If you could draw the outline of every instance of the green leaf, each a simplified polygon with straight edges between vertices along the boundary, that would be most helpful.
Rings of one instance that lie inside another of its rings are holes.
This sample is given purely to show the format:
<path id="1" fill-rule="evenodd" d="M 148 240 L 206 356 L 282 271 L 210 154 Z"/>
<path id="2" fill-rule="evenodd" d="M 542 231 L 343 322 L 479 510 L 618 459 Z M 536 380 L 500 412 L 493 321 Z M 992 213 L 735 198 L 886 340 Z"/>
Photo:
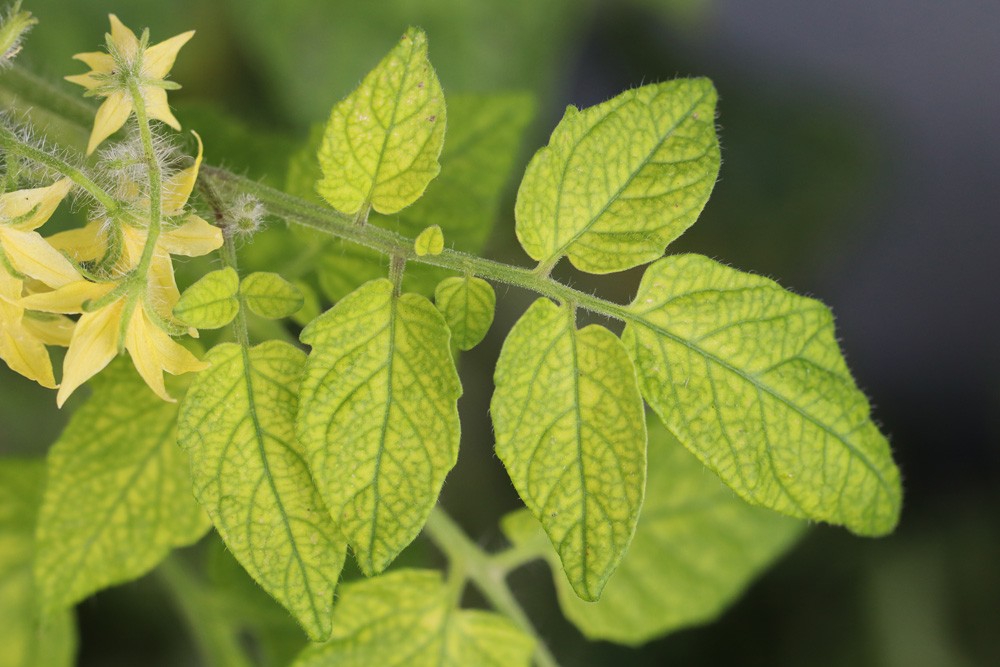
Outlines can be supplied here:
<path id="1" fill-rule="evenodd" d="M 363 572 L 369 576 L 383 570 L 419 533 L 437 499 L 444 478 L 457 461 L 460 431 L 457 402 L 462 390 L 449 347 L 449 333 L 442 315 L 423 297 L 411 294 L 395 296 L 392 283 L 382 278 L 362 286 L 304 329 L 300 339 L 313 348 L 303 376 L 297 430 L 319 487 L 335 521 L 351 545 Z"/>
<path id="2" fill-rule="evenodd" d="M 317 292 L 310 284 L 302 280 L 296 280 L 293 284 L 302 296 L 303 300 L 303 304 L 301 308 L 291 315 L 292 320 L 297 324 L 303 327 L 321 314 L 322 310 Z"/>
<path id="3" fill-rule="evenodd" d="M 292 315 L 302 308 L 305 302 L 302 294 L 298 288 L 276 273 L 268 272 L 254 272 L 244 278 L 239 288 L 240 292 L 248 309 L 259 316 L 269 319 L 280 319 Z"/>
<path id="4" fill-rule="evenodd" d="M 192 494 L 192 481 L 184 455 L 176 443 L 177 404 L 160 400 L 126 362 L 110 365 L 95 382 L 94 394 L 74 415 L 48 455 L 48 480 L 37 528 L 38 549 L 35 570 L 41 604 L 44 610 L 64 609 L 105 587 L 138 578 L 153 569 L 173 548 L 194 543 L 208 530 L 210 524 Z"/>
<path id="5" fill-rule="evenodd" d="M 72 611 L 68 609 L 49 614 L 42 621 L 32 567 L 35 556 L 35 527 L 45 484 L 45 465 L 43 460 L 0 458 L 0 665 L 15 667 L 68 667 L 73 664 L 76 650 L 76 630 Z"/>
<path id="6" fill-rule="evenodd" d="M 470 350 L 482 341 L 493 322 L 496 300 L 495 293 L 491 285 L 482 279 L 470 276 L 445 278 L 435 289 L 435 304 L 444 316 L 452 335 L 452 343 L 460 350 Z"/>
<path id="7" fill-rule="evenodd" d="M 229 324 L 235 317 L 239 310 L 239 301 L 236 297 L 239 286 L 239 277 L 234 269 L 227 267 L 206 274 L 184 291 L 174 308 L 173 314 L 187 325 L 200 329 L 217 329 Z"/>
<path id="8" fill-rule="evenodd" d="M 427 57 L 427 38 L 419 29 L 409 28 L 398 45 L 388 54 L 353 93 L 333 108 L 318 157 L 325 176 L 317 185 L 318 193 L 338 210 L 352 215 L 369 206 L 379 213 L 390 214 L 409 206 L 421 196 L 428 184 L 441 171 L 438 159 L 444 140 L 446 120 L 445 100 L 439 81 Z"/>
<path id="9" fill-rule="evenodd" d="M 868 402 L 855 385 L 838 348 L 830 312 L 822 303 L 787 292 L 771 280 L 731 269 L 699 255 L 669 256 L 648 268 L 632 305 L 623 338 L 638 367 L 643 395 L 679 440 L 747 501 L 794 516 L 840 524 L 861 535 L 888 534 L 897 523 L 901 501 L 900 479 L 886 440 L 871 420 Z"/>
<path id="10" fill-rule="evenodd" d="M 444 237 L 440 226 L 433 225 L 421 231 L 415 240 L 414 247 L 414 251 L 418 256 L 437 255 L 443 251 L 444 247 Z"/>
<path id="11" fill-rule="evenodd" d="M 297 407 L 297 389 L 306 355 L 285 342 L 271 341 L 249 349 L 232 344 L 217 345 L 205 358 L 213 365 L 198 375 L 182 404 L 178 432 L 179 443 L 189 450 L 196 496 L 208 512 L 221 537 L 249 574 L 294 616 L 314 641 L 324 640 L 330 633 L 334 590 L 343 564 L 345 547 L 329 517 L 304 461 L 304 452 L 294 436 L 294 418 Z"/>
<path id="12" fill-rule="evenodd" d="M 627 269 L 661 257 L 665 247 L 694 223 L 706 203 L 719 173 L 720 153 L 714 125 L 716 92 L 708 79 L 683 79 L 632 89 L 604 103 L 581 111 L 571 106 L 553 132 L 549 143 L 531 159 L 518 193 L 515 211 L 517 237 L 530 256 L 545 265 L 552 265 L 566 255 L 575 267 L 591 273 L 607 273 Z"/>
<path id="13" fill-rule="evenodd" d="M 454 609 L 454 592 L 442 582 L 438 571 L 398 570 L 375 578 L 344 584 L 334 619 L 334 633 L 327 644 L 308 647 L 300 655 L 292 667 L 450 667 L 530 667 L 534 641 L 504 617 L 492 612 Z"/>
<path id="14" fill-rule="evenodd" d="M 483 249 L 495 222 L 500 197 L 508 181 L 524 131 L 533 114 L 534 105 L 531 97 L 523 94 L 498 94 L 494 95 L 457 95 L 448 97 L 448 137 L 441 155 L 442 171 L 419 200 L 396 216 L 388 217 L 372 215 L 369 221 L 412 238 L 429 226 L 438 225 L 447 237 L 449 246 L 462 251 L 477 253 Z M 339 240 L 328 240 L 316 263 L 321 289 L 330 300 L 336 302 L 365 282 L 385 276 L 388 262 L 374 251 Z M 321 171 L 315 157 L 317 143 L 296 156 L 289 168 L 288 190 L 301 196 L 312 195 Z M 447 272 L 434 267 L 411 262 L 404 275 L 403 289 L 429 295 Z"/>
<path id="15" fill-rule="evenodd" d="M 710 621 L 731 604 L 757 575 L 795 543 L 805 526 L 802 522 L 747 504 L 737 497 L 677 442 L 665 428 L 654 421 L 650 424 L 649 463 L 646 497 L 635 536 L 622 564 L 610 580 L 600 601 L 591 604 L 576 597 L 566 578 L 556 573 L 559 559 L 549 547 L 546 555 L 552 566 L 559 602 L 565 615 L 589 638 L 636 645 L 681 628 Z M 537 521 L 523 510 L 504 517 L 503 530 L 515 544 L 545 538 Z"/>
<path id="16" fill-rule="evenodd" d="M 542 298 L 535 301 L 508 334 L 495 371 L 496 390 L 491 405 L 496 437 L 496 450 L 526 506 L 540 520 L 560 556 L 564 570 L 578 596 L 588 600 L 596 600 L 627 549 L 635 528 L 644 492 L 646 457 L 646 435 L 643 408 L 633 365 L 620 340 L 605 328 L 593 324 L 577 331 L 573 309 Z"/>

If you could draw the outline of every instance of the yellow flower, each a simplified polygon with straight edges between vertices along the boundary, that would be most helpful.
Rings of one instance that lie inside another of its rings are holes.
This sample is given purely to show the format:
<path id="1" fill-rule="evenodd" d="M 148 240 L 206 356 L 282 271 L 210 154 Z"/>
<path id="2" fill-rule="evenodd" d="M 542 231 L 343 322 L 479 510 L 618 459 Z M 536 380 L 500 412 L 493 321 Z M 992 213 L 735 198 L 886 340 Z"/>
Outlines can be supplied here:
<path id="1" fill-rule="evenodd" d="M 68 346 L 73 325 L 73 321 L 61 316 L 34 317 L 18 304 L 22 290 L 22 281 L 4 271 L 0 271 L 0 356 L 12 370 L 48 388 L 56 388 L 51 362 L 45 345 Z"/>
<path id="2" fill-rule="evenodd" d="M 4 269 L 19 278 L 23 275 L 32 277 L 52 287 L 58 287 L 80 279 L 80 274 L 70 261 L 38 234 L 35 230 L 47 221 L 73 185 L 69 179 L 62 179 L 50 186 L 16 191 L 0 195 L 0 246 L 4 260 Z"/>
<path id="3" fill-rule="evenodd" d="M 112 30 L 108 39 L 108 53 L 98 52 L 81 53 L 72 56 L 91 67 L 91 71 L 81 75 L 67 76 L 66 80 L 84 86 L 90 94 L 107 98 L 98 110 L 87 150 L 88 155 L 105 139 L 123 126 L 134 108 L 129 88 L 129 79 L 137 83 L 148 117 L 159 120 L 179 131 L 181 126 L 169 109 L 166 90 L 178 88 L 178 84 L 164 81 L 181 47 L 194 35 L 194 31 L 188 31 L 152 46 L 146 47 L 145 33 L 142 41 L 112 13 L 109 17 Z"/>

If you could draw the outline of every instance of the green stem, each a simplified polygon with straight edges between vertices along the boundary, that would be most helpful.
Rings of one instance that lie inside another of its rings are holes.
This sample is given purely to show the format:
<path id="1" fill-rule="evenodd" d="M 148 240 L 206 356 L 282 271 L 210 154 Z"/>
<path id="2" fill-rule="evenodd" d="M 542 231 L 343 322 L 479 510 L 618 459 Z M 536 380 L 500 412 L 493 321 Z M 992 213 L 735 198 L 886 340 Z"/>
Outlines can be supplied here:
<path id="1" fill-rule="evenodd" d="M 129 90 L 132 100 L 133 108 L 138 125 L 140 138 L 149 174 L 149 215 L 146 241 L 136 273 L 145 276 L 150 266 L 161 229 L 162 207 L 162 171 L 154 149 L 151 130 L 143 96 L 136 78 L 129 78 Z"/>
<path id="2" fill-rule="evenodd" d="M 414 249 L 414 240 L 391 231 L 373 225 L 357 226 L 351 216 L 344 215 L 332 209 L 313 204 L 251 180 L 214 167 L 203 166 L 202 175 L 223 189 L 252 193 L 264 203 L 270 213 L 294 223 L 309 227 L 357 244 L 368 247 L 384 255 L 399 256 L 407 261 L 427 264 L 533 291 L 563 303 L 572 303 L 585 310 L 623 321 L 629 321 L 634 318 L 627 307 L 575 289 L 533 269 L 518 267 L 447 248 L 438 255 L 417 255 Z"/>
<path id="3" fill-rule="evenodd" d="M 540 667 L 559 667 L 558 663 L 509 589 L 505 580 L 509 569 L 499 564 L 497 557 L 486 553 L 470 540 L 456 523 L 441 508 L 436 508 L 429 517 L 425 529 L 428 535 L 446 555 L 453 567 L 466 574 L 495 609 L 505 615 L 536 641 L 535 662 Z M 524 552 L 517 556 L 523 562 L 530 560 Z"/>
<path id="4" fill-rule="evenodd" d="M 222 665 L 229 667 L 252 667 L 252 663 L 241 649 L 235 629 L 230 624 L 223 621 L 213 612 L 211 593 L 205 589 L 175 555 L 171 555 L 161 563 L 156 572 L 165 589 L 169 593 L 186 624 L 205 666 Z"/>

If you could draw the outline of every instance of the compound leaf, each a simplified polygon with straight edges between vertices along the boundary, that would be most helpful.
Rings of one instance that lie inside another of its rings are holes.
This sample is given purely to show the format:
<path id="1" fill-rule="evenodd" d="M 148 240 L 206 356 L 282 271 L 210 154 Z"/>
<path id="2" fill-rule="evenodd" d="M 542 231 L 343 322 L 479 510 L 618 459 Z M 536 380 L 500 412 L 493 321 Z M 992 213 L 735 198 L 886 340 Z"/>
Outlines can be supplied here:
<path id="1" fill-rule="evenodd" d="M 557 574 L 558 558 L 550 548 L 546 551 L 553 570 L 559 602 L 565 615 L 589 638 L 636 645 L 680 628 L 711 621 L 740 595 L 749 582 L 792 545 L 805 527 L 802 522 L 750 505 L 738 498 L 675 440 L 662 425 L 652 421 L 649 432 L 649 464 L 646 497 L 634 539 L 620 567 L 611 578 L 600 601 L 592 604 L 578 599 L 564 576 Z M 524 510 L 506 516 L 502 527 L 515 544 L 544 538 L 539 523 Z"/>
<path id="2" fill-rule="evenodd" d="M 901 503 L 900 479 L 886 440 L 871 420 L 868 402 L 853 382 L 835 339 L 832 316 L 821 302 L 791 294 L 769 279 L 733 270 L 700 255 L 678 255 L 658 261 L 647 269 L 636 297 L 627 310 L 631 313 L 623 338 L 638 367 L 643 395 L 678 439 L 747 501 L 794 516 L 844 525 L 859 535 L 880 535 L 890 532 L 897 522 Z"/>
<path id="3" fill-rule="evenodd" d="M 68 667 L 73 664 L 76 647 L 76 632 L 72 610 L 66 609 L 42 616 L 33 572 L 36 522 L 45 484 L 45 462 L 40 459 L 6 459 L 0 459 L 0 665 L 15 667 Z"/>
<path id="4" fill-rule="evenodd" d="M 462 391 L 449 347 L 449 332 L 443 317 L 426 298 L 412 294 L 396 295 L 391 282 L 382 278 L 363 285 L 305 328 L 300 339 L 313 348 L 303 376 L 297 430 L 316 480 L 333 517 L 351 545 L 363 572 L 370 576 L 383 570 L 419 533 L 437 499 L 444 478 L 457 461 L 460 428 L 456 402 Z"/>
<path id="5" fill-rule="evenodd" d="M 178 431 L 179 443 L 189 451 L 196 496 L 208 512 L 222 539 L 251 576 L 295 617 L 314 641 L 326 639 L 330 634 L 334 591 L 344 560 L 345 546 L 330 518 L 305 463 L 304 454 L 294 434 L 298 384 L 306 354 L 284 342 L 272 341 L 247 349 L 234 344 L 220 344 L 205 356 L 212 366 L 197 376 L 182 404 Z"/>
<path id="6" fill-rule="evenodd" d="M 292 315 L 302 308 L 305 302 L 302 294 L 298 287 L 286 280 L 277 273 L 267 272 L 254 272 L 245 277 L 239 288 L 247 308 L 252 312 L 267 319 L 280 319 Z"/>
<path id="7" fill-rule="evenodd" d="M 536 301 L 513 327 L 502 349 L 495 373 L 496 390 L 491 404 L 496 436 L 496 450 L 526 506 L 539 519 L 557 550 L 568 578 L 579 597 L 596 601 L 608 579 L 618 565 L 633 536 L 645 485 L 646 447 L 645 419 L 634 368 L 620 340 L 608 330 L 594 324 L 577 331 L 573 311 L 543 298 Z"/>
<path id="8" fill-rule="evenodd" d="M 445 278 L 435 289 L 435 305 L 442 312 L 451 332 L 453 345 L 460 350 L 470 350 L 482 341 L 493 322 L 496 302 L 495 292 L 489 283 L 479 278 L 471 276 Z"/>
<path id="9" fill-rule="evenodd" d="M 317 185 L 317 192 L 335 208 L 345 213 L 353 214 L 368 206 L 383 214 L 395 213 L 416 201 L 440 170 L 438 159 L 444 140 L 446 117 L 445 100 L 439 81 L 427 57 L 427 42 L 425 34 L 417 28 L 409 28 L 399 43 L 364 80 L 354 92 L 335 106 L 329 119 L 318 156 L 325 177 Z"/>
<path id="10" fill-rule="evenodd" d="M 292 667 L 367 667 L 374 664 L 383 667 L 529 667 L 535 642 L 504 617 L 493 612 L 454 609 L 453 592 L 444 584 L 437 571 L 399 570 L 374 578 L 343 585 L 334 620 L 334 634 L 326 644 L 308 647 L 300 655 Z"/>
<path id="11" fill-rule="evenodd" d="M 174 308 L 173 313 L 178 319 L 190 326 L 200 329 L 217 329 L 229 324 L 235 317 L 239 310 L 239 301 L 236 297 L 239 287 L 239 277 L 234 269 L 227 267 L 206 274 L 184 291 Z"/>
<path id="12" fill-rule="evenodd" d="M 192 483 L 184 453 L 176 445 L 177 404 L 163 401 L 152 392 L 128 364 L 118 363 L 110 365 L 96 381 L 92 397 L 74 414 L 59 439 L 49 451 L 47 485 L 39 515 L 35 572 L 41 606 L 47 611 L 68 607 L 104 587 L 138 578 L 156 566 L 173 548 L 193 543 L 209 529 L 208 519 L 192 494 Z"/>
<path id="13" fill-rule="evenodd" d="M 716 93 L 709 79 L 681 79 L 630 90 L 604 103 L 580 111 L 571 105 L 554 131 L 547 146 L 538 151 L 529 164 L 519 190 L 515 209 L 517 237 L 530 256 L 544 264 L 554 264 L 561 256 L 568 256 L 573 265 L 586 272 L 603 273 L 624 270 L 661 257 L 665 247 L 692 225 L 708 200 L 719 170 L 720 153 L 714 124 Z"/>

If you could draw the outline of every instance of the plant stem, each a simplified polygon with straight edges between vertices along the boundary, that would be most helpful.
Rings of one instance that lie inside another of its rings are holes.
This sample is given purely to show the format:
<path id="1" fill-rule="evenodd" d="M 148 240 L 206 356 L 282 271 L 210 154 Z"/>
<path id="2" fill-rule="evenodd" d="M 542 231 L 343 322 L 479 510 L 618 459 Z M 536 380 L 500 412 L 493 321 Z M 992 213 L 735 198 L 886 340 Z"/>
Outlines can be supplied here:
<path id="1" fill-rule="evenodd" d="M 144 99 L 137 80 L 130 77 L 129 82 L 129 89 L 136 118 L 149 176 L 149 214 L 146 240 L 142 255 L 137 268 L 137 273 L 144 276 L 148 271 L 155 251 L 155 247 L 161 230 L 162 206 L 162 173 L 159 161 L 155 153 L 149 121 L 146 111 Z"/>
<path id="2" fill-rule="evenodd" d="M 558 663 L 507 586 L 505 579 L 509 569 L 498 564 L 499 559 L 486 553 L 470 540 L 456 523 L 441 508 L 435 508 L 425 526 L 427 534 L 447 556 L 453 567 L 461 568 L 496 610 L 504 614 L 523 631 L 532 637 L 536 643 L 534 658 L 538 667 L 559 667 Z M 524 554 L 519 554 L 525 561 L 530 559 Z"/>

